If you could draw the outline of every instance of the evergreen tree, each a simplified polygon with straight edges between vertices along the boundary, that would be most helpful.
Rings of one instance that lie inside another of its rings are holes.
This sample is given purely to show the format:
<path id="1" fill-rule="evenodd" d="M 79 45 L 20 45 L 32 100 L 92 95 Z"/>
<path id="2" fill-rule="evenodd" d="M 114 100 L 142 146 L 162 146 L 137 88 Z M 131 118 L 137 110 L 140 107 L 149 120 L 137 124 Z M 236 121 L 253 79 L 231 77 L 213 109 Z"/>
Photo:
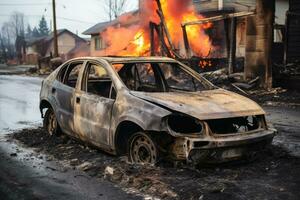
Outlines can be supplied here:
<path id="1" fill-rule="evenodd" d="M 49 33 L 50 32 L 47 24 L 47 21 L 46 21 L 44 16 L 43 15 L 39 23 L 38 31 L 41 37 L 42 36 L 47 36 Z"/>
<path id="2" fill-rule="evenodd" d="M 40 34 L 37 28 L 35 26 L 32 31 L 32 37 L 39 37 L 40 35 Z"/>

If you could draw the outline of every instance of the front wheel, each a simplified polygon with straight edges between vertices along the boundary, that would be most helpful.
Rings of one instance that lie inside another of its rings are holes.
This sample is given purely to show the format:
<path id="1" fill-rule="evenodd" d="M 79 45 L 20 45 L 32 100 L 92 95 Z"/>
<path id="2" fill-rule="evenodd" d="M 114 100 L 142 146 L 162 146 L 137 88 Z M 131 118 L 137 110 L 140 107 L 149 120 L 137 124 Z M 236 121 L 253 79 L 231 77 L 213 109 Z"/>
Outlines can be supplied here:
<path id="1" fill-rule="evenodd" d="M 155 143 L 151 137 L 146 134 L 142 132 L 138 132 L 138 133 L 133 134 L 129 141 L 128 150 L 128 156 L 130 161 L 134 163 L 143 164 L 156 164 L 158 161 L 159 154 L 158 149 Z"/>
<path id="2" fill-rule="evenodd" d="M 60 128 L 57 121 L 55 114 L 52 108 L 48 108 L 48 109 L 45 114 L 44 118 L 43 123 L 45 129 L 49 135 L 59 135 L 61 132 Z"/>

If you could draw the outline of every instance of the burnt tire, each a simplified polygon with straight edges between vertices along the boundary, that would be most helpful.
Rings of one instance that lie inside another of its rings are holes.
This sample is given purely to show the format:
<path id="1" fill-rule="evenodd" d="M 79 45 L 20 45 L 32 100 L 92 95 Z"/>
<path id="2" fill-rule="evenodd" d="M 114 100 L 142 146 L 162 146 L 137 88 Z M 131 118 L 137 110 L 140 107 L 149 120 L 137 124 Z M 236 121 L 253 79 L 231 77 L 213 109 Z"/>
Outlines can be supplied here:
<path id="1" fill-rule="evenodd" d="M 157 146 L 155 142 L 150 136 L 143 132 L 137 132 L 131 136 L 128 142 L 128 157 L 129 161 L 134 163 L 141 164 L 146 164 L 155 165 L 159 160 L 159 151 Z"/>
<path id="2" fill-rule="evenodd" d="M 58 123 L 54 112 L 52 108 L 48 108 L 45 114 L 43 122 L 44 129 L 46 130 L 48 134 L 52 136 L 53 135 L 57 135 L 57 136 L 61 134 L 62 133 Z"/>

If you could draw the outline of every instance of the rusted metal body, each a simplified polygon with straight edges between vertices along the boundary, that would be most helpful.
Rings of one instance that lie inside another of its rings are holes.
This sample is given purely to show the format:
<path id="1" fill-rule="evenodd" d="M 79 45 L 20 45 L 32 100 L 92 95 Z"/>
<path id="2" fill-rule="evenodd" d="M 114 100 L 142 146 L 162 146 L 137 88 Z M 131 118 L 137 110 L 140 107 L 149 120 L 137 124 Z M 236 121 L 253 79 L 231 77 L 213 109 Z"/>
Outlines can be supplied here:
<path id="1" fill-rule="evenodd" d="M 70 60 L 57 69 L 47 78 L 43 82 L 40 97 L 40 108 L 42 115 L 45 108 L 52 108 L 57 116 L 58 123 L 62 130 L 69 135 L 90 143 L 112 154 L 126 154 L 128 138 L 130 134 L 139 131 L 144 131 L 152 137 L 158 139 L 157 143 L 163 151 L 176 160 L 211 160 L 215 159 L 219 161 L 243 157 L 248 151 L 248 146 L 263 146 L 271 142 L 276 131 L 267 127 L 264 117 L 265 113 L 261 107 L 251 100 L 239 95 L 216 87 L 187 66 L 169 58 L 150 57 L 146 58 L 115 58 L 111 57 L 95 58 L 88 57 Z M 134 91 L 128 89 L 118 73 L 112 66 L 115 63 L 176 63 L 196 79 L 203 82 L 206 86 L 206 90 L 195 92 L 156 92 Z M 88 93 L 82 89 L 84 82 L 84 74 L 89 62 L 99 64 L 105 68 L 112 82 L 108 98 Z M 75 62 L 83 62 L 76 84 L 73 88 L 62 83 L 59 77 L 62 70 Z M 240 124 L 249 116 L 253 116 L 253 129 L 231 133 L 230 131 L 235 124 Z M 196 120 L 200 128 L 198 133 L 189 128 L 190 121 L 193 126 Z M 189 131 L 177 132 L 177 128 L 182 130 L 185 125 Z M 222 127 L 225 127 L 228 131 L 223 131 Z"/>

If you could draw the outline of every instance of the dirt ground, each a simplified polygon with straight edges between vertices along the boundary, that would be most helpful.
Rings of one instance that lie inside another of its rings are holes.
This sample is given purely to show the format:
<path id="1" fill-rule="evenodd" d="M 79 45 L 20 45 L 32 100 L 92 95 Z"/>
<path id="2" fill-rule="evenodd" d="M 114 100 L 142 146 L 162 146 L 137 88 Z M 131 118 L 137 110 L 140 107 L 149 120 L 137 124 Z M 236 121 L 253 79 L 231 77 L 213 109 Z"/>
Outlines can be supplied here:
<path id="1" fill-rule="evenodd" d="M 275 117 L 271 119 L 279 132 L 271 146 L 261 153 L 256 161 L 250 162 L 229 163 L 225 165 L 209 166 L 191 166 L 183 164 L 176 167 L 163 163 L 158 166 L 141 166 L 128 163 L 126 157 L 119 157 L 111 156 L 99 150 L 89 147 L 66 136 L 48 136 L 42 128 L 30 129 L 25 129 L 8 136 L 25 146 L 33 148 L 36 152 L 46 154 L 48 160 L 58 160 L 66 166 L 69 170 L 76 169 L 84 171 L 91 177 L 108 180 L 127 190 L 135 190 L 139 193 L 146 194 L 163 199 L 298 199 L 300 195 L 300 139 L 299 112 L 292 109 L 288 110 L 284 108 L 275 109 L 270 107 L 268 111 L 273 113 Z"/>

